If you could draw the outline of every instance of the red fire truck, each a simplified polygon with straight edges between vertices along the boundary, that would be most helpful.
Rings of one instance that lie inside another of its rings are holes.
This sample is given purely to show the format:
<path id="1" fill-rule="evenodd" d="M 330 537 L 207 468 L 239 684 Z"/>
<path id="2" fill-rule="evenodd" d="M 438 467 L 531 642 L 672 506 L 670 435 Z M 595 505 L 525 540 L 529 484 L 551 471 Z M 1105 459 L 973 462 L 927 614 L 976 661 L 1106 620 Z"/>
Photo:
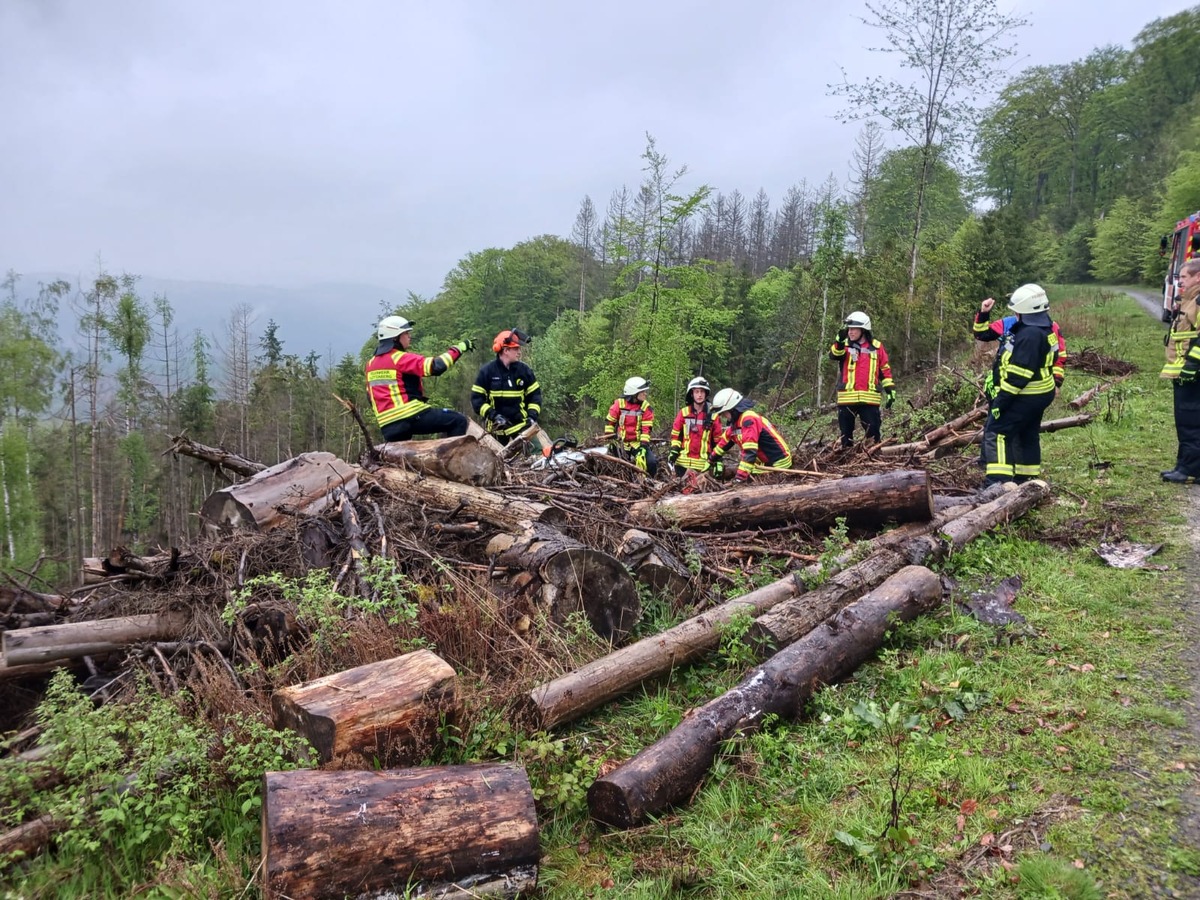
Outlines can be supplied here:
<path id="1" fill-rule="evenodd" d="M 1196 256 L 1200 256 L 1200 211 L 1198 211 L 1178 222 L 1172 234 L 1163 236 L 1160 242 L 1160 255 L 1168 258 L 1168 268 L 1164 279 L 1162 321 L 1170 323 L 1175 310 L 1179 285 L 1179 272 L 1184 263 Z"/>

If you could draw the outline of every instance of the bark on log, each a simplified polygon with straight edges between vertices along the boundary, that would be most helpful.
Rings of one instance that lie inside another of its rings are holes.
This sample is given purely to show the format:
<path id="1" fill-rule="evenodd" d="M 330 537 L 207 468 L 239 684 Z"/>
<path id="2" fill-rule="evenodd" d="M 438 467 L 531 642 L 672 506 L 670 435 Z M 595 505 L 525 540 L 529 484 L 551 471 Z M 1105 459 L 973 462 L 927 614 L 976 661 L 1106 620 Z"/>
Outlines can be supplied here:
<path id="1" fill-rule="evenodd" d="M 239 455 L 220 448 L 215 448 L 193 441 L 182 434 L 173 437 L 169 450 L 177 455 L 189 456 L 207 462 L 219 470 L 226 470 L 242 477 L 250 477 L 267 468 L 264 464 L 243 458 Z"/>
<path id="2" fill-rule="evenodd" d="M 63 659 L 45 663 L 16 665 L 8 665 L 5 655 L 0 652 L 0 681 L 13 680 L 26 677 L 48 674 L 66 663 Z"/>
<path id="3" fill-rule="evenodd" d="M 737 687 L 686 715 L 682 723 L 663 738 L 591 785 L 588 792 L 589 813 L 598 821 L 626 829 L 690 797 L 713 762 L 722 744 L 740 733 L 756 732 L 768 714 L 793 720 L 818 687 L 845 677 L 876 652 L 895 619 L 906 621 L 935 606 L 942 596 L 939 576 L 922 567 L 907 567 L 870 593 L 752 671 Z"/>
<path id="4" fill-rule="evenodd" d="M 210 533 L 239 529 L 266 531 L 280 524 L 287 514 L 312 515 L 324 509 L 329 502 L 329 494 L 335 488 L 343 486 L 352 498 L 358 491 L 357 468 L 326 452 L 305 453 L 258 473 L 248 480 L 216 491 L 206 499 L 200 510 L 201 519 Z"/>
<path id="5" fill-rule="evenodd" d="M 467 435 L 475 437 L 481 446 L 495 454 L 498 459 L 503 460 L 504 446 L 489 433 L 479 424 L 473 420 L 468 419 Z"/>
<path id="6" fill-rule="evenodd" d="M 65 828 L 66 822 L 56 821 L 50 814 L 44 814 L 0 834 L 0 871 L 8 864 L 18 862 L 38 854 L 47 846 L 54 835 Z"/>
<path id="7" fill-rule="evenodd" d="M 657 592 L 684 602 L 690 602 L 693 595 L 691 573 L 674 555 L 656 543 L 651 536 L 638 529 L 631 529 L 623 535 L 617 550 L 617 557 L 632 572 L 638 580 Z"/>
<path id="8" fill-rule="evenodd" d="M 946 520 L 931 534 L 911 538 L 873 555 L 831 579 L 830 584 L 876 583 L 907 564 L 929 564 L 942 560 L 986 531 L 1020 516 L 1041 502 L 1050 492 L 1045 481 L 1035 480 L 1021 485 L 1012 484 L 995 499 Z M 825 594 L 823 588 L 807 595 L 784 601 L 756 620 L 747 633 L 746 641 L 760 648 L 782 648 L 796 641 L 847 602 L 846 596 L 839 597 L 836 591 Z"/>
<path id="9" fill-rule="evenodd" d="M 57 611 L 70 604 L 71 600 L 60 595 L 35 592 L 23 587 L 7 585 L 0 585 L 0 616 L 7 614 L 27 614 Z"/>
<path id="10" fill-rule="evenodd" d="M 182 565 L 194 563 L 194 559 L 190 556 L 185 558 L 178 548 L 172 548 L 169 552 L 148 556 L 141 556 L 134 554 L 125 547 L 118 546 L 112 549 L 107 557 L 89 557 L 82 560 L 83 584 L 99 583 L 116 576 L 127 575 L 137 578 L 163 578 L 171 576 L 180 571 Z"/>
<path id="11" fill-rule="evenodd" d="M 122 650 L 128 645 L 142 641 L 179 639 L 187 625 L 188 617 L 184 612 L 169 612 L 62 624 L 10 631 L 0 634 L 0 651 L 7 666 L 23 666 Z"/>
<path id="12" fill-rule="evenodd" d="M 556 525 L 565 521 L 565 514 L 559 509 L 546 504 L 509 497 L 493 491 L 420 475 L 393 468 L 382 468 L 371 474 L 386 488 L 398 494 L 438 507 L 458 512 L 465 518 L 481 520 L 508 531 L 522 530 L 528 522 Z"/>
<path id="13" fill-rule="evenodd" d="M 529 695 L 528 704 L 543 728 L 548 729 L 572 720 L 651 679 L 664 676 L 676 668 L 692 663 L 709 653 L 719 644 L 722 627 L 736 617 L 746 615 L 757 618 L 777 605 L 801 594 L 806 590 L 804 578 L 837 573 L 865 548 L 870 555 L 898 547 L 941 528 L 958 516 L 970 512 L 971 506 L 963 504 L 946 510 L 931 522 L 910 523 L 848 550 L 830 562 L 808 566 L 799 573 L 786 576 L 773 583 L 708 610 L 665 631 L 614 651 L 575 670 L 534 688 Z"/>
<path id="14" fill-rule="evenodd" d="M 685 529 L 721 526 L 725 528 L 797 520 L 816 528 L 830 525 L 843 515 L 851 526 L 878 526 L 890 520 L 901 522 L 930 520 L 933 516 L 933 500 L 928 474 L 925 470 L 901 470 L 875 475 L 846 478 L 814 484 L 776 484 L 735 488 L 712 494 L 671 496 L 658 501 L 641 501 L 630 506 L 631 518 L 642 524 L 672 524 Z"/>
<path id="15" fill-rule="evenodd" d="M 271 702 L 276 728 L 288 728 L 307 738 L 317 751 L 323 764 L 353 753 L 384 761 L 384 765 L 416 764 L 423 750 L 436 741 L 441 720 L 454 720 L 461 710 L 455 670 L 430 650 L 421 650 L 326 676 L 304 684 L 284 688 L 274 693 Z"/>
<path id="16" fill-rule="evenodd" d="M 503 480 L 504 467 L 499 457 L 470 434 L 440 439 L 419 441 L 389 442 L 378 445 L 375 450 L 382 462 L 401 466 L 423 474 L 459 483 L 481 486 L 495 485 Z"/>
<path id="17" fill-rule="evenodd" d="M 988 407 L 978 407 L 924 434 L 923 438 L 929 445 L 934 445 L 947 437 L 956 433 L 970 425 L 985 418 L 988 411 Z"/>
<path id="18" fill-rule="evenodd" d="M 555 623 L 562 624 L 574 612 L 583 611 L 595 633 L 614 644 L 621 643 L 640 619 L 641 611 L 637 588 L 627 569 L 616 558 L 567 537 L 553 528 L 531 525 L 519 533 L 497 535 L 488 543 L 487 552 L 509 570 L 519 569 L 534 573 L 540 582 L 540 603 Z"/>
<path id="19" fill-rule="evenodd" d="M 539 835 L 532 791 L 525 771 L 516 765 L 475 765 L 376 771 L 294 771 L 265 773 L 262 821 L 262 849 L 266 898 L 338 898 L 378 894 L 391 889 L 404 894 L 437 897 L 512 897 L 536 887 L 539 852 Z"/>

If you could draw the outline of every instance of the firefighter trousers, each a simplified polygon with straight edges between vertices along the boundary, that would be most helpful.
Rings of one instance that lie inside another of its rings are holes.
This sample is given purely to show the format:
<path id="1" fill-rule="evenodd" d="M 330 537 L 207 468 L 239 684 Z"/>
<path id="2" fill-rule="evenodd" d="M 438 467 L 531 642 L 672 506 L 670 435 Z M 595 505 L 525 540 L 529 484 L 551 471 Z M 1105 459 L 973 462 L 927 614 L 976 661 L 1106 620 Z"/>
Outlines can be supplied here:
<path id="1" fill-rule="evenodd" d="M 838 423 L 841 434 L 842 447 L 850 447 L 853 443 L 856 419 L 861 419 L 865 430 L 867 439 L 877 442 L 881 441 L 881 412 L 879 405 L 858 403 L 838 406 Z"/>
<path id="2" fill-rule="evenodd" d="M 385 441 L 392 442 L 409 440 L 415 435 L 424 435 L 444 433 L 448 436 L 460 436 L 467 433 L 467 418 L 462 414 L 446 408 L 435 408 L 431 407 L 420 411 L 415 415 L 395 421 L 381 427 L 381 431 Z"/>
<path id="3" fill-rule="evenodd" d="M 1055 397 L 1051 391 L 1044 394 L 1017 395 L 998 418 L 990 421 L 983 438 L 986 483 L 1010 481 L 1023 482 L 1039 476 L 1041 468 L 1040 429 L 1043 413 Z"/>
<path id="4" fill-rule="evenodd" d="M 1175 469 L 1189 476 L 1200 478 L 1200 382 L 1181 383 L 1176 379 L 1173 383 L 1174 405 L 1174 415 L 1178 446 Z"/>

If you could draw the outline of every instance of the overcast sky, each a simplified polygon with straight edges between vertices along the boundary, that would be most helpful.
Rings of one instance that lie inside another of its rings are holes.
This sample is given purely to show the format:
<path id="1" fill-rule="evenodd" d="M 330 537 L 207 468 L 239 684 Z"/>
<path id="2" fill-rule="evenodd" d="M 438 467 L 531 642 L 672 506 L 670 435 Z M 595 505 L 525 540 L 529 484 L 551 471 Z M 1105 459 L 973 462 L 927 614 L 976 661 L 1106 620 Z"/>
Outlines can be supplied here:
<path id="1" fill-rule="evenodd" d="M 845 177 L 857 125 L 840 125 L 826 87 L 844 67 L 853 79 L 879 72 L 882 58 L 863 49 L 879 36 L 858 21 L 862 1 L 767 0 L 740 4 L 725 2 L 449 0 L 434 2 L 275 0 L 1 0 L 0 19 L 0 270 L 94 272 L 98 253 L 109 271 L 163 278 L 269 285 L 351 282 L 428 296 L 438 292 L 445 274 L 464 254 L 546 233 L 568 234 L 585 193 L 603 210 L 614 187 L 638 185 L 647 131 L 675 165 L 687 164 L 693 184 L 752 195 L 762 186 L 775 204 L 792 183 Z M 1019 68 L 1077 60 L 1099 45 L 1128 43 L 1151 20 L 1187 8 L 1165 0 L 1026 0 L 1010 9 L 1032 21 L 1019 35 Z"/>

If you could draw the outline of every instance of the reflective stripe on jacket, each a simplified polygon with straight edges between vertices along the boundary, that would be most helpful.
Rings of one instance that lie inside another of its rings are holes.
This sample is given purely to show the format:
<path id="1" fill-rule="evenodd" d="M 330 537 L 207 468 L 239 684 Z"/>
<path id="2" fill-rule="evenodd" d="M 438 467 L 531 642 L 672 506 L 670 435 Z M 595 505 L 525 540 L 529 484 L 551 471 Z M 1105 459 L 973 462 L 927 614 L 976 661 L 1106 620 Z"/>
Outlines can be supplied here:
<path id="1" fill-rule="evenodd" d="M 711 413 L 710 406 L 706 403 L 701 409 L 694 409 L 690 403 L 680 409 L 674 420 L 671 437 L 671 448 L 680 452 L 675 464 L 685 468 L 706 471 L 709 466 L 709 457 L 722 435 L 719 419 Z"/>
<path id="2" fill-rule="evenodd" d="M 881 341 L 873 338 L 869 341 L 851 342 L 845 345 L 835 341 L 830 350 L 830 357 L 840 363 L 840 376 L 837 388 L 837 405 L 865 404 L 878 406 L 882 403 L 881 391 L 894 386 L 888 355 Z"/>
<path id="3" fill-rule="evenodd" d="M 973 324 L 973 333 L 976 340 L 984 342 L 999 341 L 1009 332 L 1018 319 L 1017 315 L 1012 315 L 988 322 L 988 312 L 978 311 Z M 1057 386 L 1061 387 L 1065 377 L 1065 367 L 1067 360 L 1067 352 L 1066 343 L 1057 322 L 1052 321 L 1051 326 L 1055 351 L 1052 373 Z M 994 389 L 990 395 L 994 396 Z"/>
<path id="4" fill-rule="evenodd" d="M 1053 393 L 1056 387 L 1052 372 L 1057 343 L 1049 327 L 1017 322 L 1003 338 L 997 363 L 995 382 L 998 394 L 1022 395 L 1026 396 Z"/>
<path id="5" fill-rule="evenodd" d="M 541 416 L 541 388 L 531 367 L 518 359 L 507 367 L 497 358 L 481 367 L 472 386 L 471 403 L 474 412 L 481 418 L 489 421 L 493 412 L 504 417 L 511 424 L 503 429 L 496 429 L 497 433 L 508 435 L 515 434 L 527 427 L 529 415 Z"/>
<path id="6" fill-rule="evenodd" d="M 446 370 L 459 358 L 459 351 L 453 347 L 438 356 L 429 357 L 399 349 L 386 350 L 373 357 L 365 367 L 367 386 L 377 423 L 381 426 L 413 416 L 430 407 L 423 390 L 423 377 L 439 375 Z"/>
<path id="7" fill-rule="evenodd" d="M 790 449 L 781 434 L 769 420 L 752 410 L 745 411 L 725 429 L 714 455 L 721 458 L 731 445 L 737 444 L 741 451 L 738 469 L 749 474 L 754 474 L 773 469 L 789 469 L 792 462 Z"/>
<path id="8" fill-rule="evenodd" d="M 633 448 L 650 442 L 650 434 L 654 419 L 654 413 L 650 406 L 637 401 L 629 401 L 622 396 L 613 403 L 607 415 L 604 432 L 605 436 L 615 436 L 628 448 Z"/>
<path id="9" fill-rule="evenodd" d="M 1174 379 L 1178 377 L 1186 359 L 1190 356 L 1196 361 L 1194 367 L 1200 367 L 1200 349 L 1197 345 L 1197 338 L 1200 334 L 1197 324 L 1200 313 L 1200 287 L 1193 286 L 1186 291 L 1174 317 L 1166 339 L 1166 362 L 1160 374 L 1162 378 Z"/>

